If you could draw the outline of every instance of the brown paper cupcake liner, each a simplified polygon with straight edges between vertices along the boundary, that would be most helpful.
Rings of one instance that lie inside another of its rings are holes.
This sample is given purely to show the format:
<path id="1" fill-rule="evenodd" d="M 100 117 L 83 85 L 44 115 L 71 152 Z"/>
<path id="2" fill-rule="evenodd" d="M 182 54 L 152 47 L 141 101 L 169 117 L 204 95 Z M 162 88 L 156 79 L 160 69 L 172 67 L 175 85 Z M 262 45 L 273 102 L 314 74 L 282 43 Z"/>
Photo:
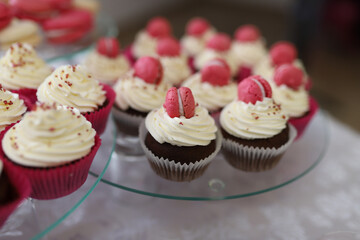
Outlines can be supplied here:
<path id="1" fill-rule="evenodd" d="M 222 145 L 224 154 L 228 163 L 234 167 L 241 170 L 251 172 L 257 172 L 269 170 L 275 167 L 278 163 L 285 152 L 292 143 L 296 137 L 297 133 L 295 128 L 289 123 L 289 140 L 285 144 L 278 148 L 267 148 L 251 147 L 240 144 L 228 139 L 223 139 Z"/>
<path id="2" fill-rule="evenodd" d="M 180 182 L 190 181 L 195 179 L 201 176 L 205 171 L 211 162 L 220 150 L 221 146 L 222 138 L 221 132 L 218 130 L 216 134 L 216 146 L 215 151 L 206 158 L 200 160 L 193 163 L 188 164 L 184 163 L 182 164 L 173 160 L 169 159 L 165 159 L 159 156 L 155 156 L 151 151 L 151 150 L 146 147 L 145 142 L 145 137 L 148 132 L 145 126 L 145 122 L 143 121 L 140 126 L 139 131 L 139 136 L 141 145 L 147 157 L 151 167 L 155 172 L 159 176 L 169 180 Z"/>
<path id="3" fill-rule="evenodd" d="M 138 136 L 138 131 L 140 124 L 144 121 L 144 117 L 141 116 L 131 115 L 114 107 L 112 109 L 112 113 L 114 120 L 115 118 L 115 123 L 119 131 L 126 134 L 134 136 Z"/>

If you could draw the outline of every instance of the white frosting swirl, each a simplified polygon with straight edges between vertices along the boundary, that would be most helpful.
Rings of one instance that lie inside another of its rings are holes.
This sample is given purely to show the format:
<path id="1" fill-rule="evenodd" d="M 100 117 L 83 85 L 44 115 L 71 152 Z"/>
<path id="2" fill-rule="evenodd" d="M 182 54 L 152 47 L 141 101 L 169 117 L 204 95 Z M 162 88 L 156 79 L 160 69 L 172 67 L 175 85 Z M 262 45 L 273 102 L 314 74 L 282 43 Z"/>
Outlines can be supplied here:
<path id="1" fill-rule="evenodd" d="M 168 84 L 163 81 L 158 85 L 153 84 L 149 84 L 137 77 L 134 77 L 132 70 L 127 75 L 122 78 L 120 78 L 114 87 L 116 94 L 115 104 L 121 109 L 125 111 L 130 107 L 138 111 L 143 112 L 149 112 L 152 110 L 161 106 L 165 99 L 166 94 L 171 85 Z"/>
<path id="2" fill-rule="evenodd" d="M 254 66 L 266 55 L 266 51 L 264 41 L 262 40 L 258 40 L 254 42 L 242 42 L 234 41 L 232 45 L 231 51 L 233 55 L 234 61 L 235 61 L 237 66 L 241 66 L 244 65 L 249 67 L 253 67 Z"/>
<path id="3" fill-rule="evenodd" d="M 215 111 L 220 109 L 235 99 L 237 95 L 237 85 L 231 81 L 228 85 L 222 86 L 214 86 L 206 82 L 201 82 L 201 74 L 197 73 L 192 76 L 185 81 L 182 86 L 188 87 L 191 89 L 194 96 L 197 102 L 211 112 Z"/>
<path id="4" fill-rule="evenodd" d="M 3 131 L 7 126 L 20 120 L 25 112 L 27 111 L 27 107 L 25 105 L 23 100 L 19 99 L 19 98 L 18 94 L 15 94 L 0 88 L 0 131 Z"/>
<path id="5" fill-rule="evenodd" d="M 82 113 L 96 111 L 98 107 L 102 106 L 106 99 L 105 92 L 97 80 L 93 79 L 91 75 L 85 70 L 85 68 L 78 65 L 75 66 L 65 65 L 56 69 L 39 87 L 37 93 L 38 101 L 49 104 L 56 103 L 76 108 Z"/>
<path id="6" fill-rule="evenodd" d="M 297 90 L 294 90 L 290 88 L 285 85 L 277 86 L 272 80 L 270 83 L 272 88 L 273 98 L 274 99 L 276 103 L 281 104 L 281 109 L 282 107 L 283 112 L 291 117 L 300 117 L 304 115 L 309 109 L 309 98 L 308 93 L 303 86 Z"/>
<path id="7" fill-rule="evenodd" d="M 183 53 L 189 56 L 195 56 L 202 52 L 205 49 L 206 41 L 217 32 L 212 28 L 208 30 L 203 34 L 204 35 L 198 36 L 186 35 L 182 37 L 181 41 L 180 41 L 182 48 Z"/>
<path id="8" fill-rule="evenodd" d="M 220 122 L 222 127 L 230 134 L 236 137 L 244 139 L 263 139 L 270 138 L 276 135 L 286 128 L 287 121 L 288 117 L 284 114 L 279 105 L 278 105 L 270 98 L 266 98 L 262 101 L 258 101 L 254 104 L 235 100 L 223 109 L 220 115 Z"/>
<path id="9" fill-rule="evenodd" d="M 62 165 L 72 161 L 77 160 L 89 154 L 95 141 L 95 130 L 91 128 L 91 123 L 86 120 L 79 112 L 74 109 L 72 110 L 68 107 L 64 107 L 48 106 L 38 106 L 35 111 L 28 112 L 20 122 L 6 132 L 2 142 L 3 149 L 8 158 L 21 165 L 35 167 L 49 167 Z"/>
<path id="10" fill-rule="evenodd" d="M 27 44 L 15 43 L 8 50 L 5 55 L 0 61 L 0 83 L 4 88 L 9 89 L 16 90 L 24 88 L 36 89 L 52 71 L 52 68 L 45 63 L 42 59 L 38 57 L 35 51 L 31 45 Z"/>
<path id="11" fill-rule="evenodd" d="M 132 51 L 135 58 L 139 58 L 145 56 L 156 56 L 156 53 L 157 39 L 151 36 L 144 30 L 142 30 L 136 35 L 135 40 L 132 47 Z"/>
<path id="12" fill-rule="evenodd" d="M 200 106 L 195 107 L 195 115 L 191 118 L 185 118 L 184 116 L 171 118 L 165 111 L 164 107 L 151 111 L 147 116 L 145 122 L 146 127 L 150 134 L 161 144 L 165 142 L 177 146 L 206 146 L 213 140 L 216 138 L 216 134 L 217 128 L 213 118 L 209 115 L 207 110 Z"/>
<path id="13" fill-rule="evenodd" d="M 206 49 L 197 56 L 195 58 L 194 64 L 196 69 L 200 69 L 205 66 L 206 63 L 216 58 L 220 58 L 225 60 L 229 66 L 231 71 L 231 74 L 234 75 L 237 73 L 237 66 L 232 53 L 231 55 L 231 51 L 224 51 L 222 52 L 216 51 L 212 49 Z"/>
<path id="14" fill-rule="evenodd" d="M 91 73 L 95 79 L 99 80 L 99 81 L 107 84 L 111 84 L 115 83 L 117 79 L 129 71 L 130 65 L 127 59 L 122 55 L 120 55 L 115 58 L 110 58 L 98 53 L 97 51 L 92 51 L 88 56 L 85 61 L 84 65 L 89 73 Z"/>
<path id="15" fill-rule="evenodd" d="M 191 70 L 188 65 L 186 56 L 179 56 L 177 57 L 160 57 L 160 60 L 164 70 L 164 73 L 163 80 L 168 83 L 172 85 L 177 85 L 181 83 L 184 80 L 191 75 Z"/>

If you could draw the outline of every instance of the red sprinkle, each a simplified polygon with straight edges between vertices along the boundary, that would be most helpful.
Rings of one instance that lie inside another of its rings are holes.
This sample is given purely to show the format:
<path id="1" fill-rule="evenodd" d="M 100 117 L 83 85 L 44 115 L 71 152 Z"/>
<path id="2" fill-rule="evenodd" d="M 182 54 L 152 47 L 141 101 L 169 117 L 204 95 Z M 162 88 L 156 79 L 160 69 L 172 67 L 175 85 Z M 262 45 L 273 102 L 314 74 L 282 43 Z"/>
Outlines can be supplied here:
<path id="1" fill-rule="evenodd" d="M 256 115 L 255 120 L 258 120 L 259 118 L 259 116 L 257 116 Z"/>
<path id="2" fill-rule="evenodd" d="M 183 125 L 183 123 L 181 122 L 178 124 Z"/>
<path id="3" fill-rule="evenodd" d="M 64 87 L 60 84 L 58 84 L 59 87 Z"/>
<path id="4" fill-rule="evenodd" d="M 50 133 L 51 132 L 55 131 L 55 128 L 53 127 L 51 128 L 49 128 Z"/>

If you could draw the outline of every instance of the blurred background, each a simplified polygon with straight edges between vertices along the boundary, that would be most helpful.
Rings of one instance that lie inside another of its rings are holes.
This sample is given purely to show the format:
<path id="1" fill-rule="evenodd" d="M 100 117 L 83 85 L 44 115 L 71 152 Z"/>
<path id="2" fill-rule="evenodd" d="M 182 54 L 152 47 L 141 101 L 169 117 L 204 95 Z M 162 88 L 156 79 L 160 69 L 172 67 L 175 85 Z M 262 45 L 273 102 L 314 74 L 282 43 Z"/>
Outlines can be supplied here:
<path id="1" fill-rule="evenodd" d="M 334 116 L 354 129 L 360 132 L 360 0 L 354 0 L 228 0 L 130 0 L 101 0 L 102 12 L 110 15 L 116 20 L 119 30 L 119 38 L 123 47 L 131 43 L 139 30 L 145 27 L 146 23 L 151 17 L 160 15 L 168 18 L 173 27 L 174 35 L 179 38 L 184 33 L 185 25 L 190 18 L 197 16 L 205 17 L 219 30 L 232 35 L 237 27 L 243 24 L 248 23 L 257 25 L 265 37 L 268 47 L 275 42 L 281 40 L 290 40 L 298 47 L 299 56 L 304 62 L 307 70 L 313 80 L 312 94 L 319 102 L 322 108 L 328 111 Z"/>

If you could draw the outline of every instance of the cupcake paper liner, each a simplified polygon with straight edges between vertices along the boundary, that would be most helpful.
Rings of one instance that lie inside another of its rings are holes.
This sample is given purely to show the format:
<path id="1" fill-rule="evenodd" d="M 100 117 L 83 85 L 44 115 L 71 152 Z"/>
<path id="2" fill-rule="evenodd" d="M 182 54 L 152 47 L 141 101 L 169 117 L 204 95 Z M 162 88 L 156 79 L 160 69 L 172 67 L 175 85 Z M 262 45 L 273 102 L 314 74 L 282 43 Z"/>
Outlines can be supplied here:
<path id="1" fill-rule="evenodd" d="M 309 99 L 310 107 L 309 111 L 305 116 L 298 118 L 291 118 L 289 119 L 289 123 L 293 125 L 296 129 L 298 134 L 295 140 L 296 140 L 300 139 L 307 127 L 307 126 L 318 110 L 319 107 L 318 104 L 314 98 L 310 96 Z"/>
<path id="2" fill-rule="evenodd" d="M 28 179 L 24 175 L 17 172 L 15 168 L 12 168 L 8 163 L 4 163 L 4 170 L 3 174 L 5 173 L 8 179 L 11 186 L 15 191 L 16 193 L 16 197 L 12 201 L 7 203 L 4 205 L 0 206 L 0 229 L 6 221 L 7 219 L 26 198 L 29 197 L 31 191 L 31 187 Z M 2 148 L 1 151 L 2 153 Z"/>
<path id="3" fill-rule="evenodd" d="M 136 59 L 133 54 L 132 49 L 132 45 L 130 45 L 124 49 L 123 53 L 128 60 L 129 60 L 131 66 L 133 66 L 135 64 L 136 60 Z"/>
<path id="4" fill-rule="evenodd" d="M 129 135 L 138 136 L 138 130 L 140 125 L 144 119 L 144 117 L 140 116 L 131 115 L 114 107 L 113 106 L 112 113 L 113 117 L 114 117 L 117 128 L 121 132 Z"/>
<path id="5" fill-rule="evenodd" d="M 9 165 L 17 171 L 25 175 L 29 179 L 32 190 L 31 194 L 31 198 L 43 200 L 59 198 L 70 194 L 80 188 L 87 179 L 88 173 L 93 160 L 101 144 L 101 140 L 97 134 L 95 137 L 95 144 L 92 148 L 89 154 L 82 158 L 62 166 L 45 168 L 25 167 L 17 164 L 8 159 L 3 151 L 1 145 L 0 157 L 5 163 Z M 0 135 L 0 141 L 1 143 L 6 131 L 3 131 Z"/>
<path id="6" fill-rule="evenodd" d="M 36 103 L 37 99 L 37 94 L 36 96 L 37 89 L 33 89 L 25 88 L 24 89 L 14 90 L 10 90 L 11 92 L 19 94 L 19 97 L 24 97 L 28 99 L 32 105 Z"/>
<path id="7" fill-rule="evenodd" d="M 147 157 L 151 167 L 157 175 L 169 180 L 181 182 L 194 180 L 202 175 L 205 171 L 213 159 L 221 149 L 222 136 L 220 131 L 218 130 L 216 134 L 216 147 L 215 151 L 206 158 L 200 160 L 193 163 L 188 164 L 184 163 L 176 163 L 172 160 L 154 155 L 151 150 L 146 147 L 145 143 L 145 139 L 148 132 L 145 126 L 144 120 L 140 125 L 139 132 L 140 143 Z"/>
<path id="8" fill-rule="evenodd" d="M 188 65 L 190 68 L 193 74 L 194 72 L 195 74 L 196 70 L 194 63 L 194 57 L 188 57 Z"/>
<path id="9" fill-rule="evenodd" d="M 100 83 L 103 87 L 103 90 L 107 91 L 106 92 L 106 97 L 107 101 L 104 106 L 103 106 L 99 109 L 98 110 L 93 112 L 85 113 L 83 115 L 88 121 L 92 123 L 92 127 L 96 130 L 96 132 L 100 135 L 105 131 L 108 118 L 109 115 L 112 108 L 112 106 L 115 100 L 116 95 L 113 89 L 108 85 Z"/>
<path id="10" fill-rule="evenodd" d="M 224 138 L 222 144 L 226 161 L 231 165 L 236 168 L 245 171 L 252 172 L 256 172 L 265 171 L 275 167 L 280 160 L 282 156 L 295 139 L 296 135 L 296 129 L 289 123 L 289 140 L 285 144 L 278 148 L 265 148 L 253 147 L 245 146 L 228 139 Z"/>

